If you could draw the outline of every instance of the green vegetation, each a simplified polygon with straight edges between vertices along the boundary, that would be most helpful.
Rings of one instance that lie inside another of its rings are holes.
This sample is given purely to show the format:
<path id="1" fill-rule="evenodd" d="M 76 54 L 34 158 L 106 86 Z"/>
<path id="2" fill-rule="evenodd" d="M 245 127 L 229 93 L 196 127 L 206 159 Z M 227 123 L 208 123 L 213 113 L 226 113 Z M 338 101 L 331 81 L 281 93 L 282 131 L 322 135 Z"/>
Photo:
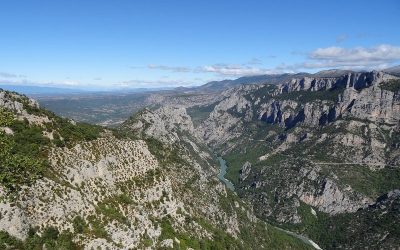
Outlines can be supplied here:
<path id="1" fill-rule="evenodd" d="M 298 212 L 302 219 L 302 223 L 293 225 L 284 225 L 290 230 L 297 231 L 303 234 L 305 234 L 316 242 L 320 246 L 324 249 L 340 248 L 340 245 L 348 238 L 345 226 L 351 223 L 351 215 L 345 214 L 338 215 L 334 217 L 334 218 L 325 213 L 315 210 L 317 215 L 315 217 L 311 212 L 311 206 L 301 202 L 299 207 Z"/>
<path id="2" fill-rule="evenodd" d="M 57 130 L 61 138 L 59 137 L 55 138 L 55 142 L 57 146 L 72 145 L 77 142 L 94 140 L 100 137 L 100 133 L 104 130 L 103 127 L 84 123 L 80 123 L 72 124 L 70 120 L 64 118 L 56 117 L 56 122 L 53 129 Z"/>
<path id="3" fill-rule="evenodd" d="M 272 99 L 281 100 L 293 100 L 302 103 L 312 102 L 316 100 L 325 100 L 335 102 L 338 100 L 338 95 L 344 92 L 345 86 L 338 86 L 330 89 L 324 90 L 315 91 L 305 90 L 286 92 L 276 95 L 273 94 L 277 87 L 278 86 L 274 85 L 265 85 L 253 93 L 255 99 L 260 98 L 264 98 L 264 97 Z M 245 97 L 249 98 L 249 94 Z"/>
<path id="4" fill-rule="evenodd" d="M 239 178 L 239 171 L 245 162 L 248 161 L 253 165 L 259 162 L 259 157 L 271 150 L 272 143 L 271 142 L 267 135 L 269 131 L 274 131 L 277 133 L 283 132 L 283 129 L 275 125 L 272 125 L 265 122 L 259 121 L 255 121 L 245 125 L 246 130 L 241 135 L 241 136 L 235 139 L 235 143 L 239 143 L 240 147 L 235 149 L 222 157 L 227 163 L 227 173 L 225 177 L 230 180 L 233 184 L 237 185 Z M 227 145 L 222 145 L 222 148 L 226 146 Z"/>
<path id="5" fill-rule="evenodd" d="M 89 216 L 87 221 L 86 221 L 79 215 L 74 218 L 72 222 L 74 231 L 74 235 L 81 234 L 83 234 L 91 236 L 98 238 L 104 238 L 108 240 L 109 236 L 106 230 L 105 231 L 104 223 L 103 223 L 94 215 Z"/>
<path id="6" fill-rule="evenodd" d="M 295 225 L 285 225 L 288 229 L 297 231 L 307 235 L 315 241 L 324 249 L 346 249 L 349 245 L 359 249 L 371 248 L 372 249 L 385 248 L 382 244 L 386 241 L 379 241 L 379 237 L 371 241 L 366 239 L 374 235 L 379 235 L 383 232 L 387 233 L 387 242 L 391 242 L 395 245 L 399 238 L 400 226 L 398 223 L 398 209 L 399 201 L 398 199 L 391 205 L 386 206 L 384 211 L 379 209 L 369 208 L 352 213 L 347 213 L 330 216 L 315 209 L 317 215 L 315 217 L 311 212 L 311 207 L 305 203 L 301 203 L 298 211 L 303 223 Z"/>
<path id="7" fill-rule="evenodd" d="M 273 84 L 267 84 L 263 85 L 253 93 L 252 92 L 252 96 L 253 94 L 256 101 L 258 98 L 262 99 L 265 97 L 270 98 L 275 90 L 277 89 L 277 86 Z M 245 96 L 246 99 L 251 99 L 251 98 L 250 94 L 246 95 Z"/>
<path id="8" fill-rule="evenodd" d="M 49 227 L 44 230 L 41 236 L 38 235 L 35 230 L 31 229 L 26 240 L 22 241 L 10 235 L 6 232 L 0 230 L 0 249 L 13 249 L 36 250 L 42 249 L 57 250 L 79 250 L 84 248 L 73 242 L 73 235 L 69 232 L 65 231 L 61 233 L 56 229 L 52 227 Z"/>
<path id="9" fill-rule="evenodd" d="M 86 231 L 87 231 L 88 227 L 85 220 L 80 216 L 76 216 L 73 220 L 73 224 L 74 232 L 80 234 Z"/>
<path id="10" fill-rule="evenodd" d="M 176 231 L 171 224 L 170 220 L 167 216 L 160 222 L 161 230 L 160 241 L 167 239 L 173 239 L 176 237 L 180 243 L 174 242 L 174 249 L 186 249 L 189 247 L 197 250 L 198 249 L 245 249 L 240 242 L 229 235 L 225 231 L 216 228 L 204 220 L 198 218 L 192 219 L 195 221 L 205 229 L 212 234 L 212 239 L 205 238 L 203 239 L 199 238 L 196 236 L 192 236 L 186 233 L 181 233 Z"/>
<path id="11" fill-rule="evenodd" d="M 0 130 L 0 183 L 10 192 L 18 190 L 23 185 L 29 185 L 43 174 L 43 172 L 47 165 L 45 158 L 44 148 L 49 142 L 42 136 L 41 131 L 38 127 L 34 126 L 30 127 L 27 123 L 13 120 L 13 114 L 3 109 L 0 112 L 0 122 L 2 126 L 9 126 L 13 129 L 14 135 L 7 135 Z"/>
<path id="12" fill-rule="evenodd" d="M 333 102 L 336 102 L 338 99 L 338 95 L 342 93 L 344 91 L 345 87 L 345 86 L 341 87 L 335 87 L 331 89 L 327 90 L 312 91 L 308 90 L 295 91 L 284 93 L 281 94 L 273 97 L 274 99 L 283 100 L 293 100 L 297 101 L 301 103 L 305 103 L 312 102 L 316 100 L 325 100 Z"/>
<path id="13" fill-rule="evenodd" d="M 23 96 L 18 98 L 7 92 L 10 98 L 23 103 L 25 109 L 31 114 L 49 117 L 52 121 L 41 126 L 29 123 L 26 119 L 22 121 L 15 119 L 14 114 L 4 108 L 0 108 L 0 127 L 8 127 L 13 131 L 13 135 L 8 135 L 4 132 L 0 130 L 0 183 L 10 192 L 19 190 L 22 185 L 30 185 L 37 179 L 43 176 L 48 168 L 47 157 L 48 152 L 53 143 L 58 146 L 71 145 L 79 141 L 90 140 L 96 139 L 104 129 L 102 127 L 79 123 L 75 125 L 66 119 L 58 117 L 48 111 L 30 105 L 29 99 Z M 53 132 L 54 140 L 52 141 L 43 135 L 45 131 L 49 132 Z"/>
<path id="14" fill-rule="evenodd" d="M 370 197 L 377 197 L 391 190 L 396 189 L 400 186 L 400 168 L 391 168 L 387 167 L 379 170 L 371 171 L 368 166 L 358 165 L 336 165 L 334 166 L 324 166 L 324 168 L 328 168 L 327 171 L 332 171 L 337 175 L 340 182 L 339 183 L 343 185 L 350 185 L 354 190 L 364 194 Z"/>
<path id="15" fill-rule="evenodd" d="M 399 92 L 400 90 L 400 79 L 393 79 L 386 82 L 380 84 L 380 87 L 381 89 L 393 92 Z"/>
<path id="16" fill-rule="evenodd" d="M 167 167 L 172 164 L 185 165 L 186 161 L 182 159 L 181 155 L 180 157 L 179 149 L 177 145 L 173 146 L 167 145 L 156 139 L 152 137 L 147 137 L 149 138 L 145 138 L 147 146 L 148 146 L 149 150 L 157 159 L 162 166 L 166 166 Z"/>
<path id="17" fill-rule="evenodd" d="M 48 165 L 46 161 L 47 158 L 46 149 L 49 144 L 49 140 L 43 136 L 41 127 L 31 125 L 26 121 L 13 120 L 14 115 L 10 112 L 4 109 L 1 109 L 0 116 L 1 125 L 10 127 L 13 131 L 14 135 L 7 135 L 3 132 L 0 132 L 0 183 L 6 188 L 8 192 L 18 191 L 22 185 L 29 185 L 42 176 L 45 170 Z"/>
<path id="18" fill-rule="evenodd" d="M 10 126 L 13 122 L 14 118 L 13 114 L 5 109 L 6 108 L 0 107 L 0 127 L 5 127 Z"/>
<path id="19" fill-rule="evenodd" d="M 214 109 L 217 104 L 217 102 L 212 104 L 203 106 L 195 106 L 188 108 L 187 109 L 187 113 L 192 119 L 194 126 L 196 127 L 203 121 L 207 119 L 209 115 Z"/>
<path id="20" fill-rule="evenodd" d="M 0 110 L 0 127 L 7 126 L 11 126 L 14 131 L 14 135 L 7 135 L 0 130 L 0 183 L 10 192 L 17 190 L 21 185 L 28 185 L 41 176 L 46 165 L 45 161 L 40 156 L 40 147 L 46 144 L 38 134 L 37 128 L 32 128 L 28 130 L 20 129 L 27 127 L 25 123 L 14 121 L 14 117 L 12 113 L 2 108 Z"/>
<path id="21" fill-rule="evenodd" d="M 96 212 L 97 214 L 101 214 L 104 216 L 105 220 L 110 222 L 114 220 L 115 220 L 121 223 L 129 225 L 130 223 L 126 217 L 121 213 L 119 206 L 121 201 L 126 202 L 133 202 L 130 200 L 125 200 L 126 196 L 124 196 L 123 200 L 121 200 L 118 195 L 117 197 L 111 197 L 102 201 L 102 202 L 98 203 L 98 204 L 96 208 Z"/>

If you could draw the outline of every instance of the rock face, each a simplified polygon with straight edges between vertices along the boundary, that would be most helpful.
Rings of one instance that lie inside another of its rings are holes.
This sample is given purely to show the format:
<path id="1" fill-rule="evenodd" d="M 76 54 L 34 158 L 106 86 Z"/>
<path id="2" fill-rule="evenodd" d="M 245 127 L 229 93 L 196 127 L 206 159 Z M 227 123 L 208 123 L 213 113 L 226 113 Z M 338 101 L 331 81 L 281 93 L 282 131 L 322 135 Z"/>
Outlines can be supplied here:
<path id="1" fill-rule="evenodd" d="M 324 180 L 321 188 L 317 194 L 313 193 L 303 192 L 297 192 L 300 200 L 309 205 L 314 207 L 318 207 L 320 211 L 334 215 L 334 214 L 348 212 L 353 212 L 357 211 L 361 207 L 366 207 L 372 201 L 364 198 L 351 197 L 351 193 L 347 191 L 349 190 L 344 191 L 339 188 L 335 182 L 329 179 Z"/>
<path id="2" fill-rule="evenodd" d="M 251 163 L 247 161 L 243 164 L 243 165 L 240 170 L 240 174 L 239 179 L 240 177 L 240 181 L 244 181 L 249 175 L 251 170 Z"/>
<path id="3" fill-rule="evenodd" d="M 45 228 L 51 226 L 56 227 L 60 231 L 73 229 L 72 221 L 77 216 L 87 218 L 96 214 L 100 205 L 107 202 L 111 199 L 121 195 L 121 190 L 117 187 L 133 178 L 144 178 L 149 172 L 159 168 L 158 162 L 148 149 L 145 141 L 121 141 L 110 137 L 87 143 L 78 144 L 73 148 L 54 149 L 49 156 L 52 168 L 63 177 L 55 180 L 45 178 L 36 182 L 31 188 L 23 190 L 19 195 L 21 200 L 18 200 L 19 206 L 10 207 L 8 201 L 0 204 L 0 214 L 7 215 L 0 220 L 0 230 L 5 230 L 17 237 L 22 239 L 26 238 L 30 227 Z M 136 202 L 141 203 L 145 200 L 149 202 L 160 199 L 163 192 L 172 193 L 170 180 L 154 182 L 154 188 L 131 194 L 131 199 Z M 143 235 L 145 229 L 152 231 L 148 218 L 144 217 L 136 218 L 138 212 L 127 208 L 122 210 L 124 214 L 130 220 L 139 220 L 137 227 L 141 229 Z M 128 230 L 124 235 L 115 234 L 111 228 L 108 232 L 113 236 L 115 241 L 129 242 L 128 246 L 132 247 L 140 240 L 138 236 L 134 239 L 129 239 L 131 234 L 138 230 L 120 225 Z M 183 205 L 171 201 L 163 205 L 172 213 Z M 93 158 L 92 148 L 97 148 L 98 156 Z M 83 244 L 89 247 L 93 244 L 89 238 Z M 141 211 L 149 216 L 149 211 Z"/>
<path id="4" fill-rule="evenodd" d="M 268 85 L 246 86 L 225 92 L 225 99 L 217 104 L 207 119 L 198 127 L 205 141 L 214 147 L 224 144 L 230 144 L 234 140 L 240 137 L 248 124 L 255 120 L 259 120 L 268 124 L 277 125 L 287 130 L 301 126 L 309 128 L 318 128 L 333 124 L 337 127 L 346 126 L 342 121 L 357 120 L 365 121 L 363 125 L 368 127 L 361 136 L 356 133 L 341 135 L 335 139 L 337 144 L 342 143 L 347 146 L 363 145 L 367 144 L 377 150 L 373 157 L 365 161 L 372 163 L 384 163 L 383 154 L 385 146 L 385 139 L 380 136 L 364 139 L 366 133 L 374 133 L 381 129 L 374 124 L 387 124 L 383 129 L 394 134 L 400 121 L 400 99 L 398 91 L 390 91 L 384 87 L 392 81 L 400 81 L 396 77 L 380 72 L 369 72 L 367 73 L 350 73 L 344 76 L 327 78 L 313 78 L 307 77 L 300 79 L 293 79 L 276 87 Z M 229 149 L 222 149 L 224 152 Z"/>
<path id="5" fill-rule="evenodd" d="M 223 100 L 216 102 L 214 109 L 198 127 L 199 133 L 208 145 L 214 148 L 225 158 L 237 192 L 243 198 L 250 201 L 258 215 L 262 218 L 280 223 L 302 225 L 307 218 L 306 214 L 314 210 L 317 219 L 321 213 L 340 220 L 343 216 L 359 216 L 361 210 L 366 211 L 382 193 L 397 188 L 400 183 L 396 177 L 400 174 L 399 130 L 400 126 L 400 78 L 381 72 L 327 72 L 288 80 L 278 85 L 262 84 L 243 86 L 225 91 Z M 324 248 L 333 248 L 332 242 L 322 242 Z M 369 216 L 364 211 L 361 216 Z"/>
<path id="6" fill-rule="evenodd" d="M 182 107 L 165 106 L 153 111 L 146 109 L 137 114 L 136 114 L 135 118 L 141 118 L 134 121 L 136 122 L 128 121 L 122 125 L 125 129 L 129 129 L 135 131 L 143 131 L 146 135 L 155 137 L 167 143 L 178 141 L 180 140 L 180 135 L 179 137 L 178 131 L 184 131 L 191 134 L 195 134 L 193 124 L 191 118 L 187 114 L 185 108 Z"/>

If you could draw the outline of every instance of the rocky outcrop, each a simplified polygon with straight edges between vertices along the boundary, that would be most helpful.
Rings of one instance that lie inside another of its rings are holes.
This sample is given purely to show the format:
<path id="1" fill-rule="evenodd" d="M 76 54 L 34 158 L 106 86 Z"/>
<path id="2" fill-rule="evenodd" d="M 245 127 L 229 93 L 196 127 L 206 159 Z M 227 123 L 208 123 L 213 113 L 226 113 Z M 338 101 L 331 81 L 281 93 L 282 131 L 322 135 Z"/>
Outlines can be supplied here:
<path id="1" fill-rule="evenodd" d="M 246 161 L 241 168 L 239 172 L 239 177 L 240 181 L 244 181 L 249 175 L 251 170 L 251 163 L 247 161 Z"/>
<path id="2" fill-rule="evenodd" d="M 343 74 L 327 72 L 323 74 L 291 79 L 277 86 L 269 85 L 253 85 L 224 91 L 224 101 L 218 102 L 215 109 L 199 127 L 205 141 L 228 159 L 235 159 L 226 163 L 234 165 L 236 181 L 235 188 L 239 195 L 253 204 L 255 212 L 262 218 L 280 223 L 296 224 L 301 228 L 302 223 L 309 219 L 308 214 L 318 220 L 321 215 L 330 218 L 356 218 L 361 211 L 367 211 L 381 193 L 398 186 L 398 181 L 389 176 L 397 176 L 400 159 L 399 140 L 398 134 L 400 121 L 400 94 L 397 87 L 387 87 L 394 79 L 396 85 L 399 78 L 382 72 L 343 72 Z"/>
<path id="3" fill-rule="evenodd" d="M 137 114 L 132 118 L 123 124 L 122 123 L 122 128 L 138 132 L 143 133 L 148 136 L 152 136 L 161 140 L 166 143 L 172 143 L 180 140 L 180 137 L 177 132 L 180 131 L 184 131 L 187 133 L 196 135 L 192 121 L 189 115 L 188 116 L 184 107 L 165 106 L 160 108 L 153 111 L 149 109 L 145 109 Z"/>
<path id="4" fill-rule="evenodd" d="M 354 212 L 361 208 L 368 206 L 372 201 L 359 195 L 358 197 L 347 190 L 346 191 L 339 188 L 337 184 L 333 181 L 329 179 L 325 179 L 322 183 L 321 188 L 314 193 L 304 192 L 298 192 L 299 199 L 307 204 L 318 208 L 319 210 L 332 215 L 339 213 L 349 213 Z"/>
<path id="5" fill-rule="evenodd" d="M 313 77 L 295 78 L 288 81 L 284 83 L 279 85 L 277 91 L 275 91 L 275 95 L 287 92 L 300 91 L 305 90 L 309 91 L 313 91 L 328 90 L 338 88 L 352 88 L 356 90 L 360 90 L 392 79 L 397 79 L 397 77 L 385 73 L 383 72 L 374 71 L 370 72 L 350 72 L 343 75 L 339 75 L 335 77 Z"/>

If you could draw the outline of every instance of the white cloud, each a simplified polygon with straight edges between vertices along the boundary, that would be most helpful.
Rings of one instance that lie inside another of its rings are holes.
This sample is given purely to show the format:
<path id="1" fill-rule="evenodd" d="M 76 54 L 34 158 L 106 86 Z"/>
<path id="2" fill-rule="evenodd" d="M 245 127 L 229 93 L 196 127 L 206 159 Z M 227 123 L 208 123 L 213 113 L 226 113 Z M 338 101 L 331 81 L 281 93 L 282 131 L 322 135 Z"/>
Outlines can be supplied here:
<path id="1" fill-rule="evenodd" d="M 385 63 L 391 63 L 400 60 L 400 47 L 389 45 L 384 44 L 375 47 L 367 48 L 362 47 L 352 48 L 331 47 L 325 48 L 319 48 L 310 53 L 309 56 L 310 59 L 328 63 L 328 64 L 347 65 L 369 65 Z"/>
<path id="2" fill-rule="evenodd" d="M 334 46 L 325 48 L 319 48 L 311 52 L 306 55 L 306 61 L 290 65 L 283 64 L 274 68 L 279 71 L 284 71 L 297 72 L 303 70 L 318 69 L 335 68 L 342 69 L 363 70 L 382 69 L 387 68 L 400 61 L 400 47 L 391 45 L 382 44 L 377 46 L 368 48 L 364 47 L 346 48 Z"/>

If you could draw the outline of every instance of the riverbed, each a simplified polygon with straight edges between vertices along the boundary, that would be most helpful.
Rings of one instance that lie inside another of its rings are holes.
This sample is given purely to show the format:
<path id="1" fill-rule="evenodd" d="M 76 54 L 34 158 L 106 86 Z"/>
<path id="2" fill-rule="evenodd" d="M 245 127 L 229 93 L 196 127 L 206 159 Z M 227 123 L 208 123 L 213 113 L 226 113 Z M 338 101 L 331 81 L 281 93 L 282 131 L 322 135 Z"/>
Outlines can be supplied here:
<path id="1" fill-rule="evenodd" d="M 233 191 L 235 190 L 234 186 L 232 182 L 225 178 L 225 176 L 227 172 L 227 167 L 226 162 L 223 158 L 219 157 L 217 157 L 218 160 L 220 164 L 220 171 L 218 175 L 218 178 L 225 184 L 227 188 Z"/>

